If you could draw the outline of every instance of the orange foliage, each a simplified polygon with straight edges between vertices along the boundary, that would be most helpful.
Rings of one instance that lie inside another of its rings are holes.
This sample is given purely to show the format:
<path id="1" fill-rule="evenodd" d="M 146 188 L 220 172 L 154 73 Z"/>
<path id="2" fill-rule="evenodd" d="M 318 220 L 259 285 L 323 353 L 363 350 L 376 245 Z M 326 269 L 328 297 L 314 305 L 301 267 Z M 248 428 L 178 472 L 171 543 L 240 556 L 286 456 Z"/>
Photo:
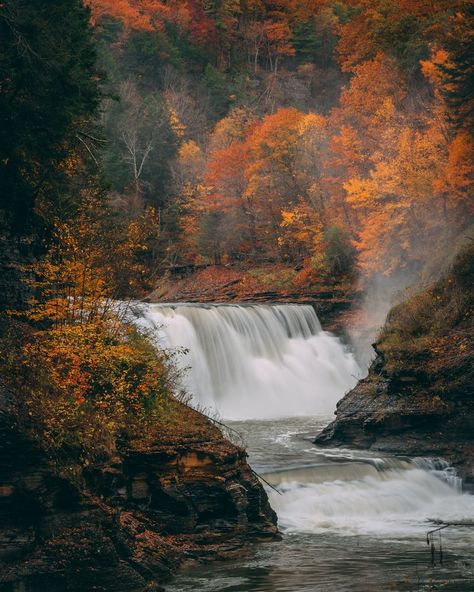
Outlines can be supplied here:
<path id="1" fill-rule="evenodd" d="M 243 174 L 248 157 L 249 151 L 248 146 L 242 142 L 237 141 L 224 148 L 216 151 L 212 153 L 206 175 L 205 181 L 208 186 L 208 195 L 207 199 L 211 208 L 216 208 L 225 211 L 235 206 L 242 197 L 245 189 L 245 179 Z"/>
<path id="2" fill-rule="evenodd" d="M 407 92 L 405 82 L 394 61 L 379 53 L 375 58 L 355 67 L 354 74 L 349 86 L 343 90 L 341 97 L 341 105 L 339 113 L 342 120 L 350 124 L 364 128 L 370 133 L 374 127 L 377 133 L 379 119 L 384 126 L 385 124 L 384 118 L 392 113 L 406 96 Z"/>
<path id="3" fill-rule="evenodd" d="M 247 51 L 249 67 L 258 78 L 263 64 L 267 68 L 268 92 L 281 93 L 286 75 L 278 76 L 278 64 L 294 56 L 297 27 L 325 15 L 339 38 L 337 49 L 340 64 L 350 75 L 337 104 L 325 116 L 285 106 L 268 113 L 270 103 L 234 108 L 217 123 L 206 147 L 184 141 L 178 155 L 180 196 L 183 207 L 181 245 L 191 261 L 233 262 L 256 258 L 264 262 L 290 263 L 300 266 L 311 260 L 311 269 L 322 269 L 326 246 L 322 237 L 332 226 L 357 245 L 362 268 L 367 274 L 421 264 L 427 259 L 433 237 L 463 231 L 473 208 L 468 193 L 473 181 L 473 139 L 468 129 L 453 130 L 445 93 L 454 90 L 445 69 L 453 69 L 456 61 L 445 40 L 453 34 L 440 31 L 441 23 L 460 19 L 449 12 L 459 1 L 397 0 L 351 0 L 342 26 L 334 6 L 324 0 L 225 1 L 206 6 L 199 0 L 181 2 L 190 19 L 180 18 L 197 43 L 217 43 L 221 60 L 227 46 L 240 37 Z M 433 54 L 418 65 L 408 54 L 413 42 L 413 55 L 426 55 L 427 46 Z M 176 10 L 177 2 L 167 2 L 164 19 Z M 300 70 L 313 66 L 303 63 Z M 279 99 L 272 97 L 272 107 Z"/>
<path id="4" fill-rule="evenodd" d="M 104 17 L 113 18 L 122 21 L 126 29 L 150 31 L 161 29 L 163 18 L 167 11 L 167 5 L 159 0 L 86 0 L 86 4 L 91 8 L 91 15 L 93 23 L 98 24 Z"/>
<path id="5" fill-rule="evenodd" d="M 157 418 L 175 386 L 175 376 L 168 353 L 159 351 L 127 321 L 128 306 L 115 300 L 114 272 L 106 251 L 108 236 L 99 237 L 100 229 L 86 208 L 75 222 L 57 224 L 53 246 L 43 260 L 33 263 L 30 268 L 36 295 L 27 311 L 14 314 L 28 320 L 32 326 L 28 331 L 26 339 L 16 337 L 14 362 L 20 364 L 25 371 L 18 374 L 7 368 L 4 375 L 9 377 L 9 390 L 22 394 L 16 398 L 14 411 L 18 419 L 48 451 L 54 460 L 61 462 L 63 452 L 68 449 L 68 458 L 86 462 L 113 451 L 118 437 L 138 437 L 149 423 Z M 138 222 L 131 222 L 120 252 L 114 251 L 113 256 L 125 257 L 128 265 L 134 266 L 131 256 L 140 243 L 142 234 Z"/>

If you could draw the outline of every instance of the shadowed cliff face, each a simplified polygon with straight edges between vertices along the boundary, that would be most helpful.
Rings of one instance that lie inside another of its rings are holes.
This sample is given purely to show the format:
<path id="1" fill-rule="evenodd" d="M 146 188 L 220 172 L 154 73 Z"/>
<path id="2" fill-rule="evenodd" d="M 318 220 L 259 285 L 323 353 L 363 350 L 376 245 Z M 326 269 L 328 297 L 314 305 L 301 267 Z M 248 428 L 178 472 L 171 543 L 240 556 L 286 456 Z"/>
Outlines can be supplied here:
<path id="1" fill-rule="evenodd" d="M 321 446 L 347 445 L 411 455 L 441 455 L 454 464 L 467 481 L 474 481 L 474 366 L 473 321 L 474 247 L 470 246 L 460 253 L 450 273 L 439 281 L 392 310 L 375 348 L 377 355 L 367 378 L 363 380 L 338 403 L 335 420 L 316 437 L 315 443 Z"/>
<path id="2" fill-rule="evenodd" d="M 277 538 L 276 517 L 258 480 L 247 464 L 245 452 L 230 443 L 202 416 L 183 406 L 185 433 L 164 430 L 159 440 L 140 447 L 129 447 L 102 464 L 84 470 L 80 485 L 57 475 L 51 468 L 41 452 L 9 425 L 7 416 L 1 417 L 0 499 L 0 591 L 5 592 L 20 589 L 30 592 L 83 591 L 139 592 L 159 589 L 159 584 L 183 563 L 236 556 L 247 551 L 251 541 Z"/>

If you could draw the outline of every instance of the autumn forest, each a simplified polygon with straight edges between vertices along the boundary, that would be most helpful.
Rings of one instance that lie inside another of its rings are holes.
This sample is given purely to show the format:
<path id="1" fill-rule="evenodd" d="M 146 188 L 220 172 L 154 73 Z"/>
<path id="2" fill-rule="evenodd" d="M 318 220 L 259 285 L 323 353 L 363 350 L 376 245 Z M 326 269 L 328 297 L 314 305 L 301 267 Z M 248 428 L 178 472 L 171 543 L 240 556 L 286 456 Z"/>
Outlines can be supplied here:
<path id="1" fill-rule="evenodd" d="M 0 9 L 0 592 L 158 591 L 182 563 L 240 557 L 249 539 L 277 541 L 290 528 L 302 535 L 278 488 L 292 458 L 310 463 L 299 443 L 321 430 L 316 446 L 367 448 L 412 458 L 439 456 L 469 482 L 472 478 L 472 334 L 472 245 L 474 238 L 474 4 L 468 0 L 3 0 Z M 367 592 L 363 581 L 331 580 L 336 570 L 314 573 L 314 586 L 330 582 L 333 590 Z M 407 570 L 374 581 L 370 592 L 389 588 L 416 568 L 409 560 Z M 277 432 L 264 462 L 256 451 L 278 415 Z M 290 590 L 270 580 L 265 584 L 244 584 L 242 592 Z M 282 469 L 278 449 L 288 430 L 295 438 Z M 318 502 L 314 513 L 300 521 L 322 533 Z M 196 590 L 200 572 L 171 590 Z M 304 475 L 305 492 L 321 486 L 318 479 Z M 447 500 L 437 478 L 426 488 Z M 355 499 L 336 507 L 338 516 L 358 505 Z M 426 466 L 415 465 L 421 479 L 434 479 Z M 239 574 L 252 581 L 250 564 L 239 564 Z M 335 424 L 330 424 L 336 404 L 346 392 Z M 312 549 L 316 539 L 304 539 L 299 548 Z M 381 312 L 369 323 L 366 308 Z M 311 426 L 294 417 L 316 418 Z M 352 483 L 366 483 L 358 472 Z M 370 303 L 379 286 L 378 303 Z"/>
<path id="2" fill-rule="evenodd" d="M 351 277 L 359 270 L 364 274 L 393 273 L 405 267 L 419 271 L 430 258 L 433 240 L 447 248 L 469 226 L 471 210 L 468 196 L 472 172 L 472 105 L 469 101 L 471 13 L 463 3 L 444 2 L 188 2 L 147 3 L 92 1 L 90 5 L 101 47 L 113 48 L 103 69 L 109 73 L 110 92 L 122 100 L 109 99 L 103 116 L 108 142 L 104 157 L 104 177 L 111 184 L 112 204 L 136 220 L 159 224 L 159 243 L 150 247 L 153 268 L 192 263 L 284 264 L 300 270 L 292 280 L 300 284 Z"/>

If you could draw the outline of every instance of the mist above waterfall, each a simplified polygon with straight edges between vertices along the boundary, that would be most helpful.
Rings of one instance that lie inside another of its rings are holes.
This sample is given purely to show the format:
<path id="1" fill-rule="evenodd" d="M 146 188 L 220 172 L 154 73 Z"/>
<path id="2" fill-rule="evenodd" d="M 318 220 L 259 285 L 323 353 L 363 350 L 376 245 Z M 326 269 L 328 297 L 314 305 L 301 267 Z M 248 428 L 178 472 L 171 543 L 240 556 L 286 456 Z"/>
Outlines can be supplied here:
<path id="1" fill-rule="evenodd" d="M 194 403 L 216 411 L 226 419 L 269 418 L 303 415 L 329 415 L 334 411 L 337 401 L 356 383 L 359 369 L 353 357 L 336 337 L 322 330 L 314 309 L 308 305 L 169 305 L 151 305 L 141 312 L 143 322 L 154 331 L 160 344 L 169 348 L 185 348 L 187 352 L 180 361 L 184 374 L 184 385 L 193 398 Z"/>

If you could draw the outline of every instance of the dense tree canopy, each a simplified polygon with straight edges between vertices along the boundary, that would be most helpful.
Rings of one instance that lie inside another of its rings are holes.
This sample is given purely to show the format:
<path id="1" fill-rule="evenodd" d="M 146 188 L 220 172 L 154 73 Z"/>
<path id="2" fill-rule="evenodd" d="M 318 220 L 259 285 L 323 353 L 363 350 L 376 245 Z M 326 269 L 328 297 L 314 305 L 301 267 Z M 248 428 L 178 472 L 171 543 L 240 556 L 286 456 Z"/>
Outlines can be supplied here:
<path id="1" fill-rule="evenodd" d="M 16 230 L 35 230 L 56 216 L 78 215 L 86 192 L 108 209 L 114 227 L 125 229 L 134 224 L 144 232 L 142 286 L 149 286 L 172 265 L 222 263 L 244 265 L 276 263 L 306 269 L 309 277 L 351 275 L 357 265 L 366 275 L 422 268 L 428 257 L 433 235 L 446 244 L 467 229 L 473 210 L 469 192 L 472 182 L 472 6 L 465 1 L 431 3 L 423 0 L 354 0 L 349 3 L 327 0 L 232 1 L 88 0 L 85 7 L 77 0 L 55 0 L 46 7 L 40 2 L 5 2 L 0 9 L 2 88 L 1 96 L 1 205 Z M 334 245 L 343 252 L 344 265 L 328 265 Z M 106 74 L 98 118 L 93 119 L 99 105 L 98 70 Z M 94 164 L 94 183 L 84 182 L 87 163 Z"/>
<path id="2" fill-rule="evenodd" d="M 0 205 L 4 221 L 18 231 L 31 231 L 39 208 L 51 210 L 64 198 L 63 181 L 71 165 L 69 158 L 77 145 L 88 141 L 86 135 L 90 130 L 89 126 L 99 101 L 98 78 L 96 70 L 96 51 L 90 32 L 89 13 L 80 0 L 54 0 L 46 3 L 39 0 L 6 0 L 0 7 Z"/>

